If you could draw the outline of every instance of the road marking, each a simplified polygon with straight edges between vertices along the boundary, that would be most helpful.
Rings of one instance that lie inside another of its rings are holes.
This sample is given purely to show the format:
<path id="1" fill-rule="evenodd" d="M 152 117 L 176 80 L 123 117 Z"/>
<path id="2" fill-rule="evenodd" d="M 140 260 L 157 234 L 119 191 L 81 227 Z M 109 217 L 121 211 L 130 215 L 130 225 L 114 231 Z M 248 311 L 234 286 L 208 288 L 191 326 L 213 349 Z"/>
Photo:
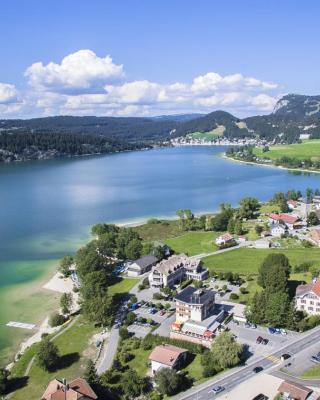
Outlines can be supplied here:
<path id="1" fill-rule="evenodd" d="M 275 356 L 271 355 L 270 356 L 266 356 L 266 360 L 267 359 L 272 362 L 276 364 L 280 363 L 281 361 L 281 359 Z"/>

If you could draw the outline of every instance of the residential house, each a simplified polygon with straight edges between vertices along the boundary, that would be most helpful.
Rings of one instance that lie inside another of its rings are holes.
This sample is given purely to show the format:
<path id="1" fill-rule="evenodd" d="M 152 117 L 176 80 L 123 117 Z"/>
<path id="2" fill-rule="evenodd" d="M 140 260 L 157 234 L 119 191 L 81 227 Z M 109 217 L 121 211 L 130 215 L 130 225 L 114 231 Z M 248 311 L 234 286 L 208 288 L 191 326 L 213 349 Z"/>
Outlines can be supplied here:
<path id="1" fill-rule="evenodd" d="M 299 226 L 299 219 L 297 216 L 288 214 L 286 213 L 281 213 L 277 214 L 272 212 L 269 216 L 269 223 L 270 227 L 271 227 L 276 224 L 280 223 L 285 225 L 289 230 L 292 230 Z"/>
<path id="2" fill-rule="evenodd" d="M 127 275 L 132 277 L 136 277 L 150 271 L 154 265 L 158 262 L 158 260 L 155 256 L 151 255 L 147 255 L 138 259 L 131 264 L 129 266 L 127 270 Z"/>
<path id="3" fill-rule="evenodd" d="M 234 241 L 234 237 L 229 233 L 228 232 L 216 238 L 215 241 L 216 245 L 219 246 L 225 245 Z"/>
<path id="4" fill-rule="evenodd" d="M 294 382 L 288 381 L 283 381 L 279 387 L 278 390 L 279 394 L 281 394 L 283 399 L 288 400 L 318 400 L 319 398 L 318 394 L 314 392 L 313 391 L 313 390 Z"/>
<path id="5" fill-rule="evenodd" d="M 288 199 L 287 204 L 290 210 L 294 210 L 297 206 L 298 205 L 298 201 L 294 200 L 289 200 Z"/>
<path id="6" fill-rule="evenodd" d="M 271 235 L 275 237 L 280 237 L 286 233 L 287 232 L 287 228 L 285 224 L 280 223 L 276 223 L 271 226 Z"/>
<path id="7" fill-rule="evenodd" d="M 198 289 L 193 286 L 188 286 L 183 290 L 175 297 L 176 309 L 176 319 L 180 321 L 186 321 L 190 319 L 194 321 L 202 321 L 209 316 L 212 312 L 214 308 L 215 302 L 215 294 L 212 290 Z"/>
<path id="8" fill-rule="evenodd" d="M 99 399 L 95 393 L 87 382 L 87 381 L 81 378 L 77 378 L 67 384 L 65 380 L 63 382 L 57 379 L 53 379 L 49 384 L 47 388 L 41 398 L 41 400 L 94 400 Z"/>
<path id="9" fill-rule="evenodd" d="M 320 315 L 320 280 L 315 279 L 311 284 L 304 284 L 297 286 L 296 291 L 295 300 L 296 310 L 303 311 L 311 315 Z"/>
<path id="10" fill-rule="evenodd" d="M 320 230 L 319 228 L 315 228 L 310 231 L 309 236 L 312 242 L 318 246 L 320 247 Z"/>
<path id="11" fill-rule="evenodd" d="M 159 370 L 163 368 L 178 369 L 184 366 L 188 354 L 188 350 L 171 345 L 167 344 L 163 344 L 155 347 L 148 358 L 151 362 L 151 371 L 154 376 Z"/>
<path id="12" fill-rule="evenodd" d="M 163 260 L 159 263 L 153 267 L 149 277 L 150 286 L 156 288 L 167 287 L 165 286 L 171 287 L 177 283 L 179 283 L 185 278 L 198 280 L 202 280 L 208 278 L 208 271 L 205 269 L 203 269 L 201 260 L 196 259 L 192 259 L 183 254 L 179 255 L 174 255 L 168 258 Z"/>

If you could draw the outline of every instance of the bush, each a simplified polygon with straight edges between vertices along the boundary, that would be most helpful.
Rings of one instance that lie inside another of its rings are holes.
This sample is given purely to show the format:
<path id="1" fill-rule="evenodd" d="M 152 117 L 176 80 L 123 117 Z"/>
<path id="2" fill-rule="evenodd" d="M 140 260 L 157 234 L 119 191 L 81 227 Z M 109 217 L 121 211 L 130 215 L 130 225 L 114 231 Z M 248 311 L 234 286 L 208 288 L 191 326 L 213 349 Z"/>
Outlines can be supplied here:
<path id="1" fill-rule="evenodd" d="M 239 299 L 239 295 L 235 293 L 231 293 L 230 296 L 230 300 L 235 300 Z"/>
<path id="2" fill-rule="evenodd" d="M 135 313 L 131 312 L 129 312 L 126 317 L 126 323 L 129 325 L 133 324 L 136 319 L 136 317 Z"/>
<path id="3" fill-rule="evenodd" d="M 55 314 L 52 314 L 49 321 L 49 325 L 52 327 L 56 327 L 62 325 L 65 321 L 65 317 L 62 315 L 58 313 L 53 313 Z"/>
<path id="4" fill-rule="evenodd" d="M 119 334 L 121 339 L 124 340 L 130 337 L 130 334 L 127 328 L 123 327 L 122 326 L 119 330 Z"/>
<path id="5" fill-rule="evenodd" d="M 191 284 L 192 284 L 193 280 L 191 279 L 187 280 L 186 280 L 180 284 L 180 289 L 184 289 L 185 288 Z"/>
<path id="6" fill-rule="evenodd" d="M 241 294 L 243 294 L 243 295 L 248 293 L 248 290 L 244 287 L 240 287 L 240 289 L 239 289 Z"/>
<path id="7" fill-rule="evenodd" d="M 153 294 L 153 299 L 156 300 L 160 300 L 164 299 L 164 296 L 159 292 L 157 292 Z"/>

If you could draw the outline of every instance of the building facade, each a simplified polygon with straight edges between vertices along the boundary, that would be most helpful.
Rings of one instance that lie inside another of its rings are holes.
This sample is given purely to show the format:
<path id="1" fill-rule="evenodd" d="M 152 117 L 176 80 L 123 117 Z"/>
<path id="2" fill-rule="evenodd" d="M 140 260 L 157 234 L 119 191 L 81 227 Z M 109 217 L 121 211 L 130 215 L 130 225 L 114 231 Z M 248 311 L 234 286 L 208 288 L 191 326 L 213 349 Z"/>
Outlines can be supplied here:
<path id="1" fill-rule="evenodd" d="M 320 315 L 320 280 L 314 280 L 314 282 L 310 284 L 299 285 L 296 290 L 295 303 L 296 309 L 300 311 L 306 312 L 307 314 L 314 315 Z"/>
<path id="2" fill-rule="evenodd" d="M 132 277 L 136 277 L 150 271 L 154 265 L 158 262 L 158 260 L 155 256 L 151 255 L 147 255 L 138 259 L 131 264 L 129 266 L 127 270 L 127 275 Z"/>
<path id="3" fill-rule="evenodd" d="M 188 286 L 183 290 L 175 297 L 176 309 L 176 320 L 183 322 L 190 320 L 196 321 L 200 322 L 207 318 L 213 312 L 215 303 L 215 295 L 213 291 L 201 289 L 198 289 L 192 286 Z"/>

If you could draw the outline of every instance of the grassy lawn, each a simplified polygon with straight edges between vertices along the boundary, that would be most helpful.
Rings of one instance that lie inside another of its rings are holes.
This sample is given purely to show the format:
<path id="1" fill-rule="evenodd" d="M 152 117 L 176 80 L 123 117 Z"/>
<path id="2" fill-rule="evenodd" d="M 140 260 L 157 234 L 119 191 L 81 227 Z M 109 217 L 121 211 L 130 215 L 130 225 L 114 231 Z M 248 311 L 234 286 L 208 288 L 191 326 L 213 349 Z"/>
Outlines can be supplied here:
<path id="1" fill-rule="evenodd" d="M 312 248 L 308 249 L 304 248 L 292 249 L 256 249 L 242 248 L 203 258 L 204 265 L 214 271 L 229 271 L 244 275 L 249 274 L 257 274 L 259 267 L 266 256 L 272 252 L 285 254 L 289 259 L 292 266 L 299 264 L 306 261 L 310 261 L 315 263 L 319 263 L 320 253 L 320 248 Z"/>
<path id="2" fill-rule="evenodd" d="M 144 241 L 164 240 L 168 238 L 175 237 L 181 234 L 181 230 L 179 226 L 179 220 L 157 220 L 153 219 L 147 223 L 133 228 L 139 235 Z"/>
<path id="3" fill-rule="evenodd" d="M 61 366 L 57 371 L 50 373 L 43 371 L 35 362 L 31 369 L 28 382 L 26 386 L 14 393 L 11 398 L 14 400 L 37 399 L 41 396 L 49 381 L 56 377 L 61 378 L 65 378 L 69 380 L 82 375 L 86 366 L 87 360 L 95 355 L 96 350 L 94 344 L 89 341 L 97 330 L 92 325 L 81 319 L 78 322 L 54 341 L 59 349 L 61 360 Z M 26 354 L 17 364 L 14 371 L 15 374 L 22 373 L 30 358 L 30 354 Z M 35 350 L 30 350 L 29 353 L 31 353 Z"/>
<path id="4" fill-rule="evenodd" d="M 208 378 L 203 378 L 202 372 L 203 368 L 201 364 L 201 355 L 199 354 L 197 354 L 192 362 L 182 370 L 188 372 L 189 377 L 191 378 L 198 384 L 207 379 Z"/>
<path id="5" fill-rule="evenodd" d="M 177 253 L 184 253 L 190 256 L 203 253 L 213 252 L 217 250 L 217 247 L 214 242 L 215 238 L 221 235 L 221 233 L 215 232 L 190 232 L 178 237 L 166 240 L 166 244 L 167 244 Z"/>
<path id="6" fill-rule="evenodd" d="M 108 294 L 112 295 L 120 293 L 125 293 L 129 292 L 132 287 L 133 287 L 138 283 L 139 279 L 131 278 L 120 278 L 121 280 L 108 288 Z"/>
<path id="7" fill-rule="evenodd" d="M 319 379 L 320 377 L 320 365 L 316 365 L 305 371 L 301 376 L 301 378 L 306 379 Z"/>
<path id="8" fill-rule="evenodd" d="M 320 156 L 320 140 L 309 140 L 305 141 L 300 144 L 282 145 L 270 146 L 270 150 L 264 153 L 263 153 L 261 148 L 254 148 L 254 154 L 260 157 L 267 157 L 273 160 L 275 160 L 285 156 L 292 158 L 301 159 L 308 159 L 312 158 L 312 159 L 316 160 L 320 159 L 319 154 Z"/>

